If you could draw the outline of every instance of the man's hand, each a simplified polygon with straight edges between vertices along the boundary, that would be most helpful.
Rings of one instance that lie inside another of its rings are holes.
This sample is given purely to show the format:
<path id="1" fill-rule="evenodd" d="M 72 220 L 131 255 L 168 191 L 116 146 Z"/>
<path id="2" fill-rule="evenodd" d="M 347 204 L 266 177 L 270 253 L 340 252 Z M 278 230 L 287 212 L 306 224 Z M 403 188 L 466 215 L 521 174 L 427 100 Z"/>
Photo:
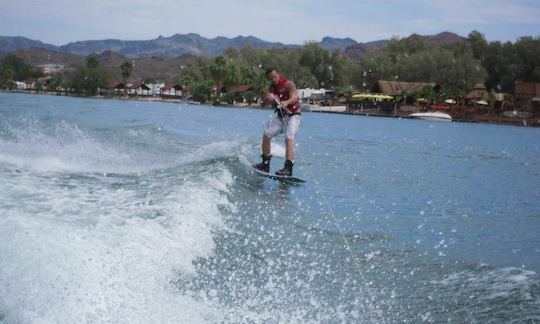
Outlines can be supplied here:
<path id="1" fill-rule="evenodd" d="M 291 114 L 291 111 L 281 102 L 276 98 L 274 98 L 274 102 L 276 103 L 278 108 L 289 114 Z"/>

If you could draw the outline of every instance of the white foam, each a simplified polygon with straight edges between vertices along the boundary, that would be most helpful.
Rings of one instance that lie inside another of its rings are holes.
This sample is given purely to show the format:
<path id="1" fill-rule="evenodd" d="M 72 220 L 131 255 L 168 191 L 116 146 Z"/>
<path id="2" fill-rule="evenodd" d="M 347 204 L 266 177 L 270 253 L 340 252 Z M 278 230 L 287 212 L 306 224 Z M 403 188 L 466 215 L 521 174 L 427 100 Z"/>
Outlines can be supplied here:
<path id="1" fill-rule="evenodd" d="M 250 145 L 246 142 L 238 141 L 224 141 L 222 142 L 216 142 L 210 143 L 199 148 L 188 154 L 181 156 L 177 158 L 176 162 L 182 164 L 195 162 L 218 158 L 227 157 L 235 154 L 239 157 L 245 156 L 251 149 Z"/>
<path id="2" fill-rule="evenodd" d="M 286 149 L 284 145 L 273 142 L 271 148 L 271 154 L 277 157 L 284 158 L 285 158 L 286 153 Z"/>
<path id="3" fill-rule="evenodd" d="M 133 149 L 129 150 L 117 144 L 113 144 L 113 139 L 99 139 L 92 136 L 75 125 L 67 122 L 58 122 L 48 127 L 43 126 L 34 121 L 28 121 L 25 125 L 15 128 L 5 124 L 3 128 L 8 129 L 13 136 L 8 139 L 0 138 L 0 163 L 7 163 L 22 168 L 43 172 L 68 172 L 129 173 L 142 171 L 152 168 L 160 167 L 158 158 L 151 159 L 155 154 L 148 152 L 138 151 Z"/>
<path id="4" fill-rule="evenodd" d="M 490 269 L 485 265 L 473 270 L 462 271 L 450 274 L 441 280 L 430 282 L 434 284 L 448 286 L 458 286 L 462 289 L 466 287 L 470 292 L 478 294 L 480 300 L 490 301 L 499 298 L 506 298 L 513 295 L 519 297 L 520 300 L 528 300 L 532 299 L 531 291 L 534 286 L 540 284 L 536 272 L 513 267 Z"/>
<path id="5" fill-rule="evenodd" d="M 2 177 L 0 204 L 1 208 L 0 227 L 0 312 L 4 312 L 8 323 L 140 323 L 219 322 L 222 312 L 211 302 L 181 295 L 172 282 L 179 276 L 195 276 L 193 260 L 198 257 L 211 255 L 214 248 L 212 232 L 223 226 L 220 208 L 232 208 L 225 195 L 233 176 L 222 167 L 220 173 L 202 174 L 202 183 L 184 182 L 169 184 L 151 184 L 144 191 L 148 196 L 141 196 L 141 189 L 113 188 L 106 181 L 89 184 L 74 181 L 66 186 L 57 184 L 58 179 L 27 173 L 18 174 L 13 177 Z"/>

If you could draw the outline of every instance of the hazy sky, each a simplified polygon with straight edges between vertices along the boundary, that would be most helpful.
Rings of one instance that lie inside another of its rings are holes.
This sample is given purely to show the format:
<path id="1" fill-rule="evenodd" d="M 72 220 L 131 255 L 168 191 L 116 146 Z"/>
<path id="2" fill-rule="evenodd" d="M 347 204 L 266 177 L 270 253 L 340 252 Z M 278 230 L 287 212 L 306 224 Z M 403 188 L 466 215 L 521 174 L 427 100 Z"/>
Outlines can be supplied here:
<path id="1" fill-rule="evenodd" d="M 453 0 L 449 1 L 419 0 L 335 0 L 331 1 L 315 0 L 291 0 L 287 1 L 267 0 L 228 0 L 220 1 L 198 0 L 48 0 L 0 0 L 0 36 L 22 36 L 61 46 L 71 41 L 97 39 L 147 40 L 157 38 L 160 34 L 166 37 L 178 33 L 182 34 L 194 32 L 209 38 L 220 36 L 230 37 L 251 35 L 269 41 L 298 44 L 328 36 L 343 38 L 350 37 L 360 42 L 364 42 L 417 33 L 425 35 L 438 33 L 442 31 L 451 31 L 466 37 L 471 30 L 481 31 L 488 40 L 514 41 L 520 36 L 540 36 L 540 0 Z"/>

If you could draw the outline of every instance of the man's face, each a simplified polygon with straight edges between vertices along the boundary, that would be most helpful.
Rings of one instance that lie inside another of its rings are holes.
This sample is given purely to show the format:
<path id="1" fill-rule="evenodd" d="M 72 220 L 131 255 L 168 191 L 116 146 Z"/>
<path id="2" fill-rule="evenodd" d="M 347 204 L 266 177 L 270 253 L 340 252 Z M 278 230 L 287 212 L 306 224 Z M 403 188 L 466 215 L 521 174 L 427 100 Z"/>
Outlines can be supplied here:
<path id="1" fill-rule="evenodd" d="M 280 78 L 279 74 L 275 71 L 271 71 L 267 76 L 267 78 L 272 84 L 277 85 L 280 79 Z"/>

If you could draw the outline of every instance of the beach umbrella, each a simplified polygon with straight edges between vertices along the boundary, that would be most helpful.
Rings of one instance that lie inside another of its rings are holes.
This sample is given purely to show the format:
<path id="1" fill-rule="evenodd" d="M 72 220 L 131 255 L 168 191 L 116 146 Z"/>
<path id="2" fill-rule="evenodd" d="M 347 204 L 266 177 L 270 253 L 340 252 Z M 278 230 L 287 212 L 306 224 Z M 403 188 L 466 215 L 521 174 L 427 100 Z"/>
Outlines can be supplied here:
<path id="1" fill-rule="evenodd" d="M 360 94 L 354 94 L 351 98 L 351 99 L 356 100 L 368 99 L 383 100 L 390 100 L 395 99 L 391 96 L 382 94 L 362 93 L 358 93 Z"/>
<path id="2" fill-rule="evenodd" d="M 367 98 L 368 94 L 361 93 L 359 94 L 355 94 L 350 98 L 354 99 L 359 100 Z"/>
<path id="3" fill-rule="evenodd" d="M 479 105 L 487 106 L 489 105 L 488 102 L 484 101 L 485 100 L 482 100 L 475 102 Z"/>

